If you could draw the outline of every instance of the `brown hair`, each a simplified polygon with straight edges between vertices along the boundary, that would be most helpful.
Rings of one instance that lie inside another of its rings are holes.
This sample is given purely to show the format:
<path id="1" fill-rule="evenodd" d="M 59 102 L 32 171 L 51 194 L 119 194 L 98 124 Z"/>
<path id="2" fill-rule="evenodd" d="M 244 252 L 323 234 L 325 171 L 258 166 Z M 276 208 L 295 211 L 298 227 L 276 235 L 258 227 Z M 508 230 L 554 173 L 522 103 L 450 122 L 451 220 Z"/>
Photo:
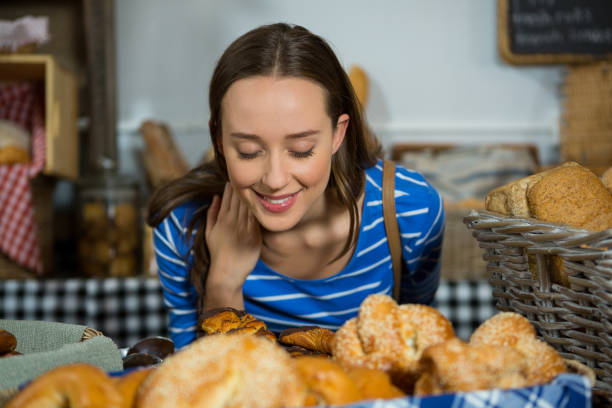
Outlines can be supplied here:
<path id="1" fill-rule="evenodd" d="M 210 117 L 209 124 L 211 140 L 215 154 L 213 160 L 195 168 L 184 176 L 157 190 L 150 201 L 147 221 L 150 226 L 157 226 L 177 205 L 194 200 L 201 203 L 188 227 L 187 237 L 191 237 L 194 226 L 198 227 L 193 242 L 194 261 L 190 277 L 202 300 L 209 259 L 205 239 L 206 210 L 213 195 L 222 193 L 224 185 L 228 180 L 227 167 L 220 148 L 222 126 L 221 119 L 221 105 L 223 97 L 232 84 L 241 79 L 258 75 L 307 78 L 319 83 L 326 91 L 326 109 L 334 129 L 340 114 L 347 113 L 350 118 L 343 143 L 332 159 L 332 169 L 328 187 L 339 203 L 349 211 L 351 228 L 346 244 L 338 258 L 347 253 L 356 240 L 359 224 L 357 202 L 365 184 L 364 169 L 373 166 L 381 152 L 380 145 L 366 128 L 360 106 L 348 77 L 330 46 L 325 40 L 302 27 L 280 23 L 260 27 L 248 32 L 237 39 L 229 46 L 218 61 L 211 79 L 209 93 Z"/>

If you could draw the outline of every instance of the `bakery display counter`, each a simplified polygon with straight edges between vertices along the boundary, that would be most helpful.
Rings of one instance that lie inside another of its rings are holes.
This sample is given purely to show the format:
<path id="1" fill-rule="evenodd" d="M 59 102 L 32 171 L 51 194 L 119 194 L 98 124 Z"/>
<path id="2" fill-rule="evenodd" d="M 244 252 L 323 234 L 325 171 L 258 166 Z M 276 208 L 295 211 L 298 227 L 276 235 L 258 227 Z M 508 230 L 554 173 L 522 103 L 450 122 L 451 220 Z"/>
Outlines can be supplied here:
<path id="1" fill-rule="evenodd" d="M 159 281 L 153 278 L 132 277 L 120 278 L 21 280 L 0 280 L 0 318 L 16 320 L 38 320 L 81 324 L 101 331 L 116 342 L 119 347 L 127 347 L 146 337 L 155 336 L 168 336 L 167 327 L 167 313 L 163 304 L 162 290 Z M 490 285 L 484 280 L 462 280 L 458 281 L 442 281 L 436 296 L 436 308 L 452 322 L 458 337 L 467 338 L 479 324 L 495 313 L 495 306 Z"/>

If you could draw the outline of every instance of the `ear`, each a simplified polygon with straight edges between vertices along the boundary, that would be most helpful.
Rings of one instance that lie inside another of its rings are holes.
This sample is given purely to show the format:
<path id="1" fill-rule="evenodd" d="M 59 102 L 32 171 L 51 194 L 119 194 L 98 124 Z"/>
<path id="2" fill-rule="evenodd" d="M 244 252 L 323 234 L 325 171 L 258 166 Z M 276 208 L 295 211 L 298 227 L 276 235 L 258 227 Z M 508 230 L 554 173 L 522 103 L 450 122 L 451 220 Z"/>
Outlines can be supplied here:
<path id="1" fill-rule="evenodd" d="M 350 118 L 348 114 L 343 114 L 339 116 L 339 117 L 335 127 L 333 136 L 332 145 L 332 153 L 336 153 L 336 152 L 340 147 L 344 139 L 349 122 Z"/>

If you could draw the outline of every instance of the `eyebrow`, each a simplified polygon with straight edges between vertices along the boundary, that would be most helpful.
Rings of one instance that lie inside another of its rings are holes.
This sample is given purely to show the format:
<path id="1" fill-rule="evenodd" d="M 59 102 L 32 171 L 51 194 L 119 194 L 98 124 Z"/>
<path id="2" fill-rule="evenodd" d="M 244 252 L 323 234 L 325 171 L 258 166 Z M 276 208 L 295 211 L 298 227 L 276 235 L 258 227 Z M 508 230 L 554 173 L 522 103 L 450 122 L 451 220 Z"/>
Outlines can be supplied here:
<path id="1" fill-rule="evenodd" d="M 317 130 L 308 130 L 306 131 L 289 134 L 284 137 L 287 139 L 298 139 L 310 136 L 320 132 Z M 241 139 L 249 140 L 253 140 L 257 141 L 262 139 L 260 137 L 254 134 L 245 133 L 241 132 L 232 132 L 229 136 Z"/>

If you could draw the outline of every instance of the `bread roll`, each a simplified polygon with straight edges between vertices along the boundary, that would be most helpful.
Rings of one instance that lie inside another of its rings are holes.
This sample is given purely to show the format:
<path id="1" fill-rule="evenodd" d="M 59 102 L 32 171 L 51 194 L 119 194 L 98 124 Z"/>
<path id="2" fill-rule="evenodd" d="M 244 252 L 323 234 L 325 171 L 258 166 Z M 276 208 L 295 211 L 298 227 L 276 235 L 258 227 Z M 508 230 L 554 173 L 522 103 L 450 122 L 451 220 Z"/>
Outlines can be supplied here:
<path id="1" fill-rule="evenodd" d="M 612 227 L 612 197 L 598 177 L 587 168 L 580 166 L 567 166 L 553 169 L 527 190 L 527 201 L 531 215 L 537 219 L 564 224 L 593 231 L 601 231 Z"/>
<path id="2" fill-rule="evenodd" d="M 498 212 L 503 214 L 527 218 L 532 217 L 545 221 L 553 222 L 594 231 L 600 231 L 612 227 L 612 196 L 598 177 L 588 169 L 574 162 L 569 162 L 560 166 L 513 182 L 493 190 L 488 194 L 485 203 L 487 210 Z"/>
<path id="3" fill-rule="evenodd" d="M 553 169 L 534 174 L 530 176 L 516 180 L 503 186 L 497 188 L 488 193 L 485 200 L 485 208 L 490 211 L 501 213 L 501 214 L 527 218 L 532 216 L 527 201 L 527 190 L 534 185 Z M 566 167 L 579 166 L 579 164 L 574 162 L 567 162 L 560 167 Z"/>

